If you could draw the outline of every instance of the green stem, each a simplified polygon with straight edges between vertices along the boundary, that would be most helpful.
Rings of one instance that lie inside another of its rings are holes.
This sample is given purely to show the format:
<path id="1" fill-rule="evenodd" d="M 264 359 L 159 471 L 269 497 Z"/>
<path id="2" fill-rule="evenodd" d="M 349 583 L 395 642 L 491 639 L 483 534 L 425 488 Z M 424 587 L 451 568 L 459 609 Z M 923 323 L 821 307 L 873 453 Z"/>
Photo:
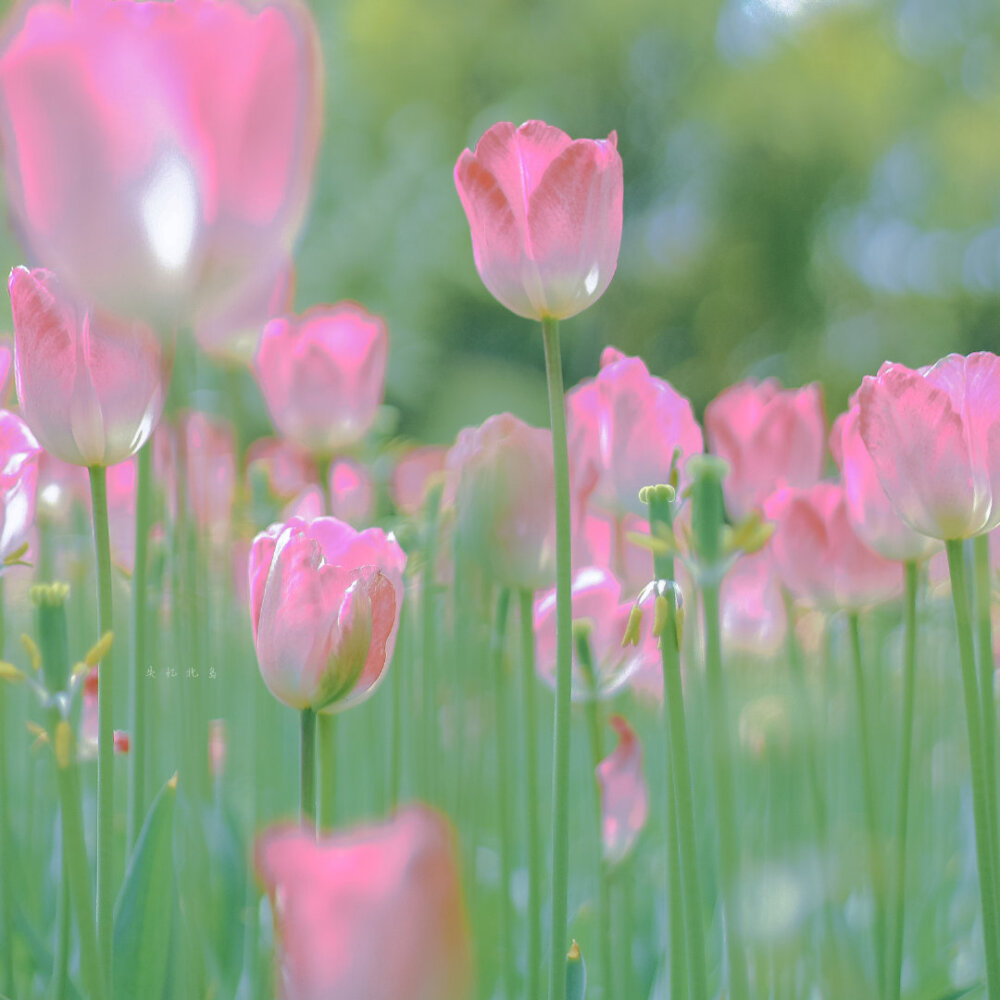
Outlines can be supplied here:
<path id="1" fill-rule="evenodd" d="M 146 706 L 146 650 L 148 539 L 151 513 L 152 446 L 150 441 L 140 449 L 137 458 L 136 510 L 134 562 L 132 581 L 133 671 L 130 706 L 129 803 L 127 844 L 130 852 L 141 829 L 146 808 L 145 795 L 145 770 L 148 745 Z"/>
<path id="2" fill-rule="evenodd" d="M 435 802 L 438 755 L 436 713 L 437 696 L 436 683 L 438 654 L 435 579 L 435 566 L 437 559 L 438 529 L 437 518 L 440 490 L 432 490 L 427 499 L 424 550 L 424 567 L 422 575 L 421 602 L 422 621 L 421 632 L 422 645 L 421 652 L 422 730 L 421 734 L 422 756 L 422 784 L 424 795 L 429 802 Z"/>
<path id="3" fill-rule="evenodd" d="M 557 652 L 552 801 L 552 908 L 551 915 L 549 1000 L 565 1000 L 569 856 L 569 771 L 571 740 L 570 724 L 572 664 L 571 566 L 569 477 L 564 394 L 557 319 L 545 318 L 542 323 L 553 447 L 556 527 L 556 586 Z"/>
<path id="4" fill-rule="evenodd" d="M 316 811 L 315 805 L 316 787 L 315 773 L 316 715 L 314 710 L 308 708 L 301 710 L 300 778 L 300 818 L 303 828 L 314 827 Z"/>
<path id="5" fill-rule="evenodd" d="M 411 661 L 410 656 L 400 656 L 398 652 L 389 682 L 391 686 L 391 723 L 389 728 L 390 752 L 388 802 L 390 814 L 395 812 L 399 802 L 403 736 L 402 688 L 404 673 L 404 665 L 409 668 Z M 400 627 L 397 637 L 397 649 L 403 653 L 408 652 L 410 628 L 405 604 L 401 610 Z"/>
<path id="6" fill-rule="evenodd" d="M 859 617 L 856 612 L 851 612 L 848 618 L 859 726 L 862 763 L 862 785 L 867 834 L 869 870 L 874 908 L 873 938 L 876 978 L 879 996 L 884 996 L 886 951 L 886 927 L 881 855 L 876 805 L 876 794 L 871 734 Z"/>
<path id="7" fill-rule="evenodd" d="M 992 588 L 990 563 L 989 534 L 984 534 L 973 539 L 975 595 L 979 665 L 980 698 L 983 724 L 983 747 L 986 771 L 986 789 L 988 797 L 988 815 L 990 823 L 991 851 L 994 858 L 1000 857 L 1000 833 L 998 827 L 997 781 L 995 721 L 996 704 L 994 697 L 994 664 L 992 642 L 992 628 L 990 610 Z"/>
<path id="8" fill-rule="evenodd" d="M 13 944 L 14 935 L 11 880 L 15 864 L 13 855 L 9 803 L 9 782 L 7 760 L 7 734 L 9 730 L 7 715 L 8 685 L 0 681 L 0 858 L 3 862 L 0 866 L 0 992 L 9 995 L 15 995 Z M 4 654 L 5 633 L 3 583 L 0 579 L 0 660 Z"/>
<path id="9" fill-rule="evenodd" d="M 961 540 L 948 540 L 946 544 L 958 638 L 969 747 L 977 858 L 982 908 L 984 947 L 986 962 L 987 1000 L 997 1000 L 1000 989 L 1000 939 L 998 935 L 998 904 L 996 886 L 995 858 L 991 849 L 989 810 L 990 799 L 986 786 L 986 771 L 981 730 L 982 718 L 977 681 L 972 626 L 965 575 L 963 544 Z"/>
<path id="10" fill-rule="evenodd" d="M 98 827 L 97 850 L 97 933 L 102 964 L 103 979 L 107 986 L 109 996 L 113 996 L 113 859 L 114 815 L 113 730 L 112 718 L 114 689 L 113 648 L 105 655 L 99 666 L 98 705 Z M 99 590 L 99 636 L 113 630 L 112 591 L 106 477 L 105 467 L 91 466 L 89 471 Z"/>
<path id="11" fill-rule="evenodd" d="M 70 943 L 71 917 L 69 874 L 65 850 L 63 847 L 61 863 L 61 879 L 58 890 L 56 916 L 56 943 L 53 959 L 53 967 L 49 993 L 51 1000 L 64 1000 L 68 988 L 69 976 L 68 972 Z"/>
<path id="12" fill-rule="evenodd" d="M 669 873 L 670 969 L 671 997 L 685 997 L 687 988 L 687 970 L 685 958 L 687 951 L 684 917 L 683 880 L 675 786 L 672 759 L 668 753 L 666 764 L 667 842 Z"/>
<path id="13" fill-rule="evenodd" d="M 541 955 L 542 933 L 542 878 L 543 852 L 540 824 L 538 786 L 538 749 L 534 634 L 533 621 L 533 593 L 526 588 L 520 591 L 521 653 L 522 677 L 522 738 L 524 746 L 524 801 L 528 855 L 529 890 L 528 895 L 528 928 L 526 994 L 530 997 L 542 997 L 542 962 Z"/>
<path id="14" fill-rule="evenodd" d="M 334 826 L 336 814 L 336 772 L 337 750 L 337 716 L 329 714 L 319 714 L 318 719 L 318 728 L 320 771 L 319 808 L 317 819 L 317 832 L 330 831 Z"/>
<path id="15" fill-rule="evenodd" d="M 890 950 L 887 968 L 888 981 L 887 1000 L 900 1000 L 905 911 L 905 888 L 909 800 L 916 684 L 916 661 L 918 568 L 916 562 L 908 561 L 905 565 L 905 628 L 899 770 L 896 805 L 895 836 L 897 846 L 892 887 L 893 891 Z"/>
<path id="16" fill-rule="evenodd" d="M 513 930 L 513 915 L 510 896 L 512 861 L 511 853 L 513 837 L 510 820 L 510 800 L 508 762 L 509 750 L 507 739 L 508 728 L 507 681 L 504 669 L 504 646 L 510 599 L 510 588 L 502 587 L 498 594 L 492 639 L 492 662 L 493 666 L 497 769 L 497 793 L 500 836 L 500 882 L 502 967 L 505 999 L 512 1000 L 517 996 Z"/>

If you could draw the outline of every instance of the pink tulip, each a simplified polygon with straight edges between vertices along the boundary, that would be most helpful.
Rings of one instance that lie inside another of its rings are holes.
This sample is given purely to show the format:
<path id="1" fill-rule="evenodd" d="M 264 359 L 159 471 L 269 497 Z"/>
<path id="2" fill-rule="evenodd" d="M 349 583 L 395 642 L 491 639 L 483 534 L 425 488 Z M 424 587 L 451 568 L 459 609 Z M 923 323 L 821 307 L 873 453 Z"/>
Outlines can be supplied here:
<path id="1" fill-rule="evenodd" d="M 676 448 L 680 452 L 677 467 L 682 474 L 686 458 L 703 451 L 702 435 L 687 399 L 678 394 L 667 381 L 651 376 L 642 359 L 629 357 L 610 347 L 601 356 L 601 369 L 596 379 L 586 380 L 570 391 L 566 399 L 571 470 L 574 492 L 589 498 L 597 506 L 620 515 L 629 511 L 643 517 L 647 514 L 637 495 L 642 487 L 667 481 Z"/>
<path id="2" fill-rule="evenodd" d="M 572 692 L 574 700 L 585 700 L 595 697 L 608 697 L 620 689 L 640 666 L 642 650 L 622 645 L 632 605 L 621 601 L 621 585 L 611 572 L 600 567 L 587 567 L 574 574 L 572 589 L 572 617 L 575 629 L 585 628 L 593 662 L 594 678 L 588 678 L 576 642 L 574 642 Z M 556 678 L 556 593 L 554 588 L 537 595 L 534 604 L 534 624 L 536 640 L 536 667 L 542 679 L 554 689 Z"/>
<path id="3" fill-rule="evenodd" d="M 878 477 L 877 470 L 860 434 L 860 409 L 854 401 L 849 410 L 837 417 L 830 435 L 830 447 L 841 473 L 846 493 L 849 519 L 859 537 L 870 547 L 888 559 L 901 561 L 922 560 L 941 547 L 938 541 L 914 530 L 900 518 L 890 501 Z"/>
<path id="4" fill-rule="evenodd" d="M 287 504 L 282 510 L 281 520 L 286 521 L 296 517 L 309 521 L 326 515 L 326 501 L 323 489 L 316 485 L 307 487 Z"/>
<path id="5" fill-rule="evenodd" d="M 392 474 L 390 489 L 393 501 L 400 512 L 412 517 L 418 514 L 423 510 L 426 500 L 428 488 L 435 477 L 441 477 L 444 471 L 448 449 L 442 446 L 433 445 L 415 448 L 403 455 L 398 461 Z"/>
<path id="6" fill-rule="evenodd" d="M 136 452 L 147 441 L 162 411 L 169 368 L 163 345 L 150 328 L 137 322 L 126 322 L 96 310 L 85 310 L 67 296 L 51 271 L 16 268 L 10 274 L 9 287 L 15 326 L 15 369 L 17 389 L 24 418 L 44 447 L 66 462 L 87 466 L 113 466 Z"/>
<path id="7" fill-rule="evenodd" d="M 234 430 L 228 422 L 199 411 L 190 411 L 182 415 L 182 426 L 185 437 L 186 474 L 189 503 L 199 527 L 213 534 L 225 534 L 229 530 L 235 493 L 236 463 Z"/>
<path id="8" fill-rule="evenodd" d="M 447 457 L 448 482 L 442 502 L 444 508 L 456 507 L 457 529 L 465 547 L 494 578 L 502 584 L 535 590 L 552 585 L 555 579 L 555 510 L 552 438 L 548 430 L 531 427 L 510 413 L 490 417 L 479 427 L 462 429 Z"/>
<path id="9" fill-rule="evenodd" d="M 630 513 L 620 518 L 590 509 L 581 519 L 576 536 L 573 540 L 573 562 L 575 567 L 600 566 L 611 571 L 621 583 L 623 595 L 633 597 L 653 579 L 653 556 L 650 549 L 630 540 L 630 535 L 649 535 L 648 521 Z"/>
<path id="10" fill-rule="evenodd" d="M 331 306 L 317 306 L 302 315 L 273 319 L 264 329 L 253 366 L 274 426 L 284 435 L 316 455 L 330 455 L 359 441 L 369 431 L 383 397 L 389 334 L 383 321 L 354 303 L 346 302 Z"/>
<path id="11" fill-rule="evenodd" d="M 255 850 L 257 872 L 272 900 L 276 929 L 277 994 L 281 1000 L 470 1000 L 472 987 L 470 938 L 453 833 L 445 818 L 425 806 L 408 806 L 382 825 L 363 827 L 316 841 L 311 834 L 296 828 L 272 828 L 258 837 Z"/>
<path id="12" fill-rule="evenodd" d="M 466 148 L 459 158 L 454 173 L 457 190 L 470 225 L 476 266 L 487 289 L 507 308 L 528 319 L 571 318 L 602 296 L 615 272 L 621 239 L 623 206 L 623 167 L 614 131 L 604 140 L 572 140 L 564 132 L 540 121 L 530 121 L 516 128 L 510 123 L 497 123 L 480 138 L 474 153 Z"/>
<path id="13" fill-rule="evenodd" d="M 286 502 L 300 494 L 307 487 L 318 483 L 318 474 L 316 466 L 308 451 L 289 441 L 277 438 L 261 438 L 251 444 L 247 452 L 246 461 L 248 483 L 258 474 L 263 476 L 273 497 Z"/>
<path id="14" fill-rule="evenodd" d="M 765 504 L 765 515 L 776 522 L 775 533 L 769 545 L 775 567 L 784 585 L 798 599 L 826 610 L 843 609 L 854 610 L 884 602 L 897 594 L 902 589 L 902 569 L 900 564 L 885 559 L 863 543 L 850 524 L 844 488 L 838 484 L 822 482 L 808 489 L 785 488 L 772 495 Z"/>
<path id="15" fill-rule="evenodd" d="M 8 408 L 13 385 L 13 349 L 5 344 L 0 344 L 0 408 Z"/>
<path id="16" fill-rule="evenodd" d="M 110 543 L 112 561 L 130 574 L 134 568 L 135 546 L 135 527 L 137 468 L 137 460 L 134 456 L 129 459 L 107 469 L 107 493 Z"/>
<path id="17" fill-rule="evenodd" d="M 730 470 L 723 483 L 727 510 L 732 519 L 739 520 L 760 507 L 769 495 L 781 486 L 808 487 L 819 481 L 823 473 L 826 428 L 821 387 L 816 382 L 797 390 L 782 390 L 777 380 L 772 378 L 759 382 L 749 380 L 728 388 L 708 405 L 705 411 L 705 428 L 710 451 L 728 461 Z"/>
<path id="18" fill-rule="evenodd" d="M 332 463 L 329 471 L 328 488 L 330 514 L 355 526 L 368 522 L 372 515 L 374 504 L 374 483 L 368 469 L 360 463 L 350 459 L 342 459 Z"/>
<path id="19" fill-rule="evenodd" d="M 787 618 L 780 582 L 768 547 L 752 555 L 742 555 L 722 580 L 720 595 L 721 627 L 723 640 L 730 649 L 763 657 L 773 656 L 780 648 L 786 636 Z"/>
<path id="20" fill-rule="evenodd" d="M 876 377 L 865 376 L 857 397 L 860 410 L 860 432 L 887 496 L 900 517 L 915 530 L 941 540 L 965 538 L 988 532 L 1000 524 L 1000 358 L 986 351 L 964 356 L 952 354 L 930 366 L 914 371 L 895 363 L 885 362 Z"/>
<path id="21" fill-rule="evenodd" d="M 619 742 L 614 751 L 598 764 L 596 771 L 601 793 L 603 852 L 606 861 L 613 865 L 622 862 L 632 850 L 648 818 L 648 790 L 642 767 L 642 748 L 636 735 L 625 719 L 618 715 L 612 715 L 608 721 L 618 734 Z"/>
<path id="22" fill-rule="evenodd" d="M 249 557 L 250 603 L 254 640 L 262 676 L 274 695 L 295 709 L 339 710 L 361 702 L 375 690 L 393 654 L 403 596 L 403 573 L 406 557 L 393 536 L 374 528 L 360 533 L 337 519 L 323 516 L 308 523 L 298 518 L 273 526 L 255 538 Z"/>
<path id="23" fill-rule="evenodd" d="M 74 293 L 123 315 L 142 316 L 162 328 L 193 321 L 199 309 L 225 309 L 287 257 L 304 218 L 321 124 L 321 73 L 317 33 L 304 5 L 278 0 L 256 8 L 229 0 L 140 3 L 129 0 L 90 0 L 73 3 L 36 2 L 21 18 L 0 54 L 0 133 L 9 203 L 17 227 L 32 255 L 58 271 Z"/>
<path id="24" fill-rule="evenodd" d="M 13 554 L 26 540 L 28 531 L 35 519 L 38 477 L 41 448 L 23 420 L 9 411 L 0 410 L 0 564 Z"/>

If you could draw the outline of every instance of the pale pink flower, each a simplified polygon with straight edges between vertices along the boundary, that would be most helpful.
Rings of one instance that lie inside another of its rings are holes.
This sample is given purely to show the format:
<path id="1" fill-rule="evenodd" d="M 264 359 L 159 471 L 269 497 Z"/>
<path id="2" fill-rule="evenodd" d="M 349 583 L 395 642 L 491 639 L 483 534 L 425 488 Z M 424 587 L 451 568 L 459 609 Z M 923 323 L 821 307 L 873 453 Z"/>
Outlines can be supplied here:
<path id="1" fill-rule="evenodd" d="M 830 437 L 830 447 L 841 473 L 847 499 L 849 517 L 856 532 L 867 545 L 887 558 L 901 561 L 922 560 L 940 547 L 940 543 L 927 535 L 917 532 L 903 521 L 891 503 L 879 479 L 876 468 L 860 434 L 860 410 L 855 400 L 850 408 L 836 418 Z"/>
<path id="2" fill-rule="evenodd" d="M 370 695 L 381 680 L 394 650 L 403 595 L 403 573 L 406 557 L 393 536 L 373 527 L 361 533 L 333 517 L 320 517 L 309 523 L 297 518 L 270 527 L 255 538 L 249 557 L 250 605 L 254 640 L 262 676 L 273 694 L 292 708 L 336 711 L 358 703 Z"/>
<path id="3" fill-rule="evenodd" d="M 688 400 L 676 392 L 667 381 L 651 376 L 642 359 L 627 356 L 612 348 L 606 348 L 601 357 L 601 369 L 596 378 L 583 381 L 567 394 L 566 401 L 572 487 L 575 494 L 616 515 L 631 512 L 643 517 L 647 513 L 638 496 L 641 487 L 667 482 L 676 448 L 679 452 L 677 467 L 682 476 L 686 459 L 703 451 L 702 435 Z"/>
<path id="4" fill-rule="evenodd" d="M 137 472 L 137 457 L 133 457 L 108 469 L 106 477 L 109 529 L 112 561 L 130 574 L 134 568 L 135 546 L 135 527 Z"/>
<path id="5" fill-rule="evenodd" d="M 68 463 L 89 466 L 111 466 L 136 453 L 152 433 L 163 407 L 170 361 L 159 338 L 145 324 L 124 321 L 93 309 L 84 309 L 68 296 L 51 272 L 17 267 L 10 273 L 9 286 L 15 326 L 15 374 L 22 415 L 45 449 Z"/>
<path id="6" fill-rule="evenodd" d="M 331 455 L 361 440 L 372 425 L 383 398 L 389 334 L 383 321 L 354 302 L 345 302 L 315 307 L 302 315 L 276 318 L 265 327 L 254 362 L 254 370 L 274 426 L 284 435 L 316 455 Z"/>
<path id="7" fill-rule="evenodd" d="M 704 424 L 710 451 L 726 460 L 731 468 L 723 483 L 727 510 L 732 519 L 739 520 L 760 507 L 770 494 L 782 486 L 807 487 L 819 481 L 823 473 L 826 429 L 822 391 L 817 382 L 796 390 L 782 390 L 777 379 L 770 378 L 760 382 L 746 380 L 725 390 L 706 407 Z"/>
<path id="8" fill-rule="evenodd" d="M 528 319 L 569 318 L 589 306 L 605 292 L 616 269 L 622 231 L 623 167 L 614 131 L 604 140 L 572 139 L 562 131 L 539 121 L 529 121 L 517 128 L 506 122 L 494 124 L 480 139 L 474 152 L 467 149 L 460 156 L 453 176 L 470 225 L 476 267 L 487 289 L 507 308 Z"/>
<path id="9" fill-rule="evenodd" d="M 618 746 L 597 765 L 596 772 L 601 794 L 603 856 L 610 865 L 618 864 L 626 858 L 633 848 L 647 821 L 649 808 L 647 786 L 642 765 L 642 748 L 637 736 L 622 716 L 614 715 L 607 719 L 618 735 Z"/>
<path id="10" fill-rule="evenodd" d="M 0 564 L 4 561 L 26 541 L 29 529 L 35 521 L 38 477 L 41 448 L 24 421 L 17 415 L 5 410 L 0 410 Z"/>
<path id="11" fill-rule="evenodd" d="M 844 489 L 838 483 L 822 482 L 808 489 L 785 488 L 772 495 L 765 503 L 765 515 L 777 524 L 769 546 L 775 568 L 783 583 L 795 598 L 825 610 L 843 609 L 856 610 L 881 603 L 895 596 L 902 588 L 902 566 L 876 553 L 860 540 L 850 523 Z"/>
<path id="12" fill-rule="evenodd" d="M 781 587 L 769 549 L 767 548 L 751 555 L 741 555 L 722 580 L 720 592 L 720 617 L 723 642 L 732 650 L 767 657 L 777 652 L 786 638 L 787 618 Z"/>
<path id="13" fill-rule="evenodd" d="M 356 527 L 371 520 L 374 506 L 374 483 L 370 472 L 363 464 L 351 459 L 340 459 L 331 464 L 328 480 L 329 512 L 332 516 L 348 522 Z"/>
<path id="14" fill-rule="evenodd" d="M 0 133 L 8 198 L 15 225 L 33 259 L 49 264 L 76 294 L 123 315 L 144 316 L 162 329 L 181 321 L 191 323 L 200 309 L 225 309 L 288 255 L 305 217 L 321 123 L 321 69 L 317 33 L 305 5 L 279 0 L 253 6 L 227 0 L 140 3 L 129 0 L 90 0 L 74 3 L 36 2 L 19 15 L 0 55 Z"/>
<path id="15" fill-rule="evenodd" d="M 273 828 L 258 836 L 255 851 L 257 873 L 270 896 L 275 919 L 277 993 L 283 1000 L 470 1000 L 472 988 L 471 948 L 467 916 L 461 889 L 457 851 L 452 830 L 444 818 L 426 806 L 407 806 L 384 824 L 359 828 L 316 840 L 311 833 L 295 828 Z"/>
<path id="16" fill-rule="evenodd" d="M 889 500 L 904 521 L 919 532 L 941 540 L 965 538 L 992 531 L 1000 522 L 1000 357 L 980 351 L 967 357 L 953 353 L 935 364 L 915 371 L 895 363 L 885 362 L 876 377 L 866 376 L 858 393 L 861 434 Z"/>
<path id="17" fill-rule="evenodd" d="M 272 437 L 258 439 L 251 444 L 246 454 L 246 479 L 252 488 L 254 476 L 261 475 L 274 498 L 286 502 L 297 496 L 307 487 L 318 484 L 318 471 L 315 463 L 307 450 L 289 440 Z"/>
<path id="18" fill-rule="evenodd" d="M 630 535 L 649 535 L 649 521 L 629 513 L 620 518 L 597 510 L 588 510 L 581 519 L 573 544 L 573 563 L 575 567 L 600 566 L 612 571 L 621 583 L 623 596 L 633 597 L 647 585 L 654 576 L 653 555 L 650 549 L 630 539 Z"/>
<path id="19" fill-rule="evenodd" d="M 448 450 L 445 446 L 431 445 L 412 449 L 404 454 L 397 462 L 393 471 L 390 483 L 390 490 L 393 501 L 400 512 L 410 516 L 418 515 L 424 508 L 429 487 L 436 477 L 441 477 L 444 471 Z"/>

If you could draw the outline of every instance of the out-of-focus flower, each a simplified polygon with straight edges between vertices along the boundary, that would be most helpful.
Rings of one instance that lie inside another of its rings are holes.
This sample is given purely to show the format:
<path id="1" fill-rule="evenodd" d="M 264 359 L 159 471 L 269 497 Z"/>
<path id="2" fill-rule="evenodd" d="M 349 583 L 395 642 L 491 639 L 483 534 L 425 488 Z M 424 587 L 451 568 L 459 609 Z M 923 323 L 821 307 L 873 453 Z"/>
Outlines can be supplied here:
<path id="1" fill-rule="evenodd" d="M 336 518 L 322 517 L 308 523 L 298 518 L 273 526 L 255 538 L 249 557 L 250 604 L 254 640 L 262 676 L 274 695 L 293 708 L 336 711 L 358 703 L 375 691 L 394 650 L 403 595 L 403 574 L 406 558 L 393 536 L 374 528 L 359 533 Z"/>
<path id="2" fill-rule="evenodd" d="M 129 573 L 133 571 L 135 552 L 135 528 L 137 469 L 137 458 L 133 457 L 107 469 L 107 496 L 110 544 L 112 561 Z"/>
<path id="3" fill-rule="evenodd" d="M 371 520 L 374 502 L 374 484 L 370 473 L 366 467 L 359 462 L 349 459 L 340 459 L 331 464 L 328 480 L 329 513 L 338 519 L 346 521 L 356 527 Z"/>
<path id="4" fill-rule="evenodd" d="M 902 520 L 890 501 L 878 477 L 876 468 L 860 434 L 860 410 L 855 401 L 845 413 L 840 414 L 834 423 L 830 438 L 831 451 L 840 470 L 847 500 L 849 518 L 857 534 L 868 546 L 887 558 L 900 561 L 922 560 L 941 547 L 938 541 L 913 529 Z"/>
<path id="5" fill-rule="evenodd" d="M 199 309 L 225 310 L 288 255 L 305 215 L 321 124 L 321 69 L 317 33 L 304 5 L 278 0 L 254 8 L 229 0 L 197 0 L 153 4 L 113 0 L 90 0 L 71 4 L 44 2 L 31 5 L 6 41 L 0 60 L 0 134 L 8 199 L 16 227 L 32 258 L 54 268 L 75 294 L 124 315 L 145 317 L 162 330 L 194 320 Z"/>
<path id="6" fill-rule="evenodd" d="M 769 547 L 775 567 L 784 584 L 795 598 L 826 610 L 841 609 L 855 610 L 884 602 L 897 594 L 902 588 L 902 566 L 876 553 L 861 541 L 849 521 L 844 488 L 838 484 L 822 482 L 808 489 L 785 488 L 772 495 L 765 504 L 765 514 L 777 524 Z"/>
<path id="7" fill-rule="evenodd" d="M 91 760 L 96 759 L 98 748 L 98 702 L 99 668 L 95 666 L 86 675 L 83 685 L 80 730 L 80 737 L 77 744 L 77 752 L 79 760 Z M 127 754 L 131 748 L 128 734 L 122 730 L 113 730 L 113 748 L 115 754 Z"/>
<path id="8" fill-rule="evenodd" d="M 617 149 L 617 134 L 613 131 L 606 140 L 572 139 L 565 133 L 540 121 L 529 121 L 517 128 L 508 122 L 494 124 L 480 139 L 474 152 L 466 148 L 459 158 L 454 173 L 457 190 L 470 225 L 476 267 L 487 289 L 507 308 L 528 319 L 569 318 L 589 306 L 605 292 L 616 269 L 622 231 L 623 203 L 623 164 Z"/>
<path id="9" fill-rule="evenodd" d="M 456 508 L 458 535 L 469 553 L 498 581 L 506 585 L 536 590 L 555 583 L 555 508 L 552 439 L 548 430 L 531 427 L 510 413 L 490 416 L 481 426 L 462 429 L 447 457 L 448 482 L 442 503 L 445 508 Z"/>
<path id="10" fill-rule="evenodd" d="M 393 501 L 400 512 L 410 516 L 418 515 L 425 505 L 428 488 L 434 477 L 444 473 L 448 449 L 443 446 L 432 445 L 416 448 L 407 452 L 398 460 L 391 476 L 390 489 Z"/>
<path id="11" fill-rule="evenodd" d="M 612 865 L 623 861 L 632 849 L 648 818 L 648 790 L 642 767 L 642 748 L 637 736 L 623 717 L 614 714 L 608 721 L 617 733 L 619 741 L 614 751 L 597 765 L 596 774 L 601 791 L 602 830 L 604 859 Z"/>
<path id="12" fill-rule="evenodd" d="M 967 356 L 952 354 L 932 365 L 915 371 L 886 361 L 876 377 L 866 376 L 858 393 L 860 432 L 890 502 L 904 521 L 919 532 L 941 540 L 965 538 L 991 531 L 1000 524 L 1000 361 L 995 354 L 980 352 Z"/>
<path id="13" fill-rule="evenodd" d="M 51 272 L 17 267 L 10 273 L 9 286 L 15 329 L 15 377 L 23 417 L 44 447 L 66 462 L 87 466 L 107 466 L 119 463 L 137 451 L 152 433 L 163 407 L 170 362 L 159 338 L 144 324 L 119 320 L 112 315 L 81 307 L 69 297 Z"/>
<path id="14" fill-rule="evenodd" d="M 572 615 L 575 638 L 573 656 L 572 697 L 576 700 L 610 696 L 623 686 L 640 666 L 641 650 L 623 644 L 632 604 L 621 600 L 621 585 L 611 572 L 601 567 L 587 567 L 574 574 L 572 589 Z M 552 589 L 537 595 L 534 604 L 534 622 L 536 641 L 536 667 L 542 679 L 554 689 L 556 680 L 556 591 Z M 593 677 L 588 676 L 587 668 L 582 659 L 579 640 L 581 635 L 585 638 L 592 661 Z"/>
<path id="15" fill-rule="evenodd" d="M 317 306 L 302 315 L 277 318 L 266 324 L 253 366 L 274 426 L 283 434 L 316 455 L 331 455 L 360 440 L 372 425 L 383 397 L 388 347 L 388 332 L 384 322 L 356 303 L 344 302 L 330 306 Z"/>
<path id="16" fill-rule="evenodd" d="M 208 745 L 209 765 L 212 776 L 216 779 L 221 779 L 225 771 L 228 748 L 227 730 L 225 720 L 220 718 L 210 720 L 209 725 Z"/>
<path id="17" fill-rule="evenodd" d="M 14 383 L 13 374 L 13 349 L 5 344 L 0 344 L 0 408 L 8 408 Z"/>
<path id="18" fill-rule="evenodd" d="M 723 641 L 732 649 L 765 657 L 769 657 L 778 651 L 785 639 L 787 624 L 787 616 L 780 584 L 769 549 L 766 548 L 752 555 L 742 555 L 724 577 L 720 588 L 720 612 Z"/>
<path id="19" fill-rule="evenodd" d="M 735 521 L 760 508 L 770 494 L 782 486 L 807 487 L 819 481 L 823 471 L 826 428 L 822 391 L 817 382 L 796 390 L 782 390 L 777 379 L 770 378 L 760 382 L 749 380 L 730 387 L 708 404 L 705 411 L 705 429 L 710 451 L 728 461 L 731 470 L 723 482 L 727 511 Z"/>
<path id="20" fill-rule="evenodd" d="M 595 510 L 588 510 L 582 517 L 573 542 L 573 563 L 575 567 L 600 566 L 610 570 L 621 582 L 623 596 L 634 596 L 653 579 L 653 555 L 650 549 L 631 540 L 630 535 L 649 536 L 649 522 L 629 513 L 620 518 Z"/>
<path id="21" fill-rule="evenodd" d="M 25 422 L 17 415 L 5 410 L 0 410 L 0 563 L 6 560 L 25 542 L 29 529 L 35 521 L 39 464 L 41 449 Z"/>
<path id="22" fill-rule="evenodd" d="M 65 462 L 43 449 L 40 454 L 38 462 L 39 470 L 38 477 L 37 510 L 39 517 L 64 525 L 68 523 L 74 503 L 79 504 L 89 509 L 90 497 L 89 479 L 87 471 L 83 467 Z"/>
<path id="23" fill-rule="evenodd" d="M 257 872 L 272 900 L 276 929 L 277 993 L 282 1000 L 467 1000 L 472 990 L 470 938 L 452 830 L 442 816 L 424 806 L 408 806 L 383 825 L 360 828 L 316 841 L 309 832 L 291 828 L 270 829 L 258 838 L 255 851 Z"/>
<path id="24" fill-rule="evenodd" d="M 676 449 L 680 449 L 677 467 L 682 475 L 686 458 L 703 451 L 702 435 L 688 400 L 677 393 L 667 381 L 651 376 L 643 361 L 608 347 L 601 356 L 601 370 L 595 379 L 585 380 L 568 393 L 566 400 L 572 488 L 576 494 L 619 516 L 629 512 L 645 517 L 646 512 L 637 495 L 643 486 L 667 482 Z"/>
<path id="25" fill-rule="evenodd" d="M 308 488 L 315 488 L 318 483 L 318 471 L 315 463 L 307 451 L 291 441 L 274 437 L 260 438 L 252 443 L 247 451 L 245 476 L 256 523 L 265 524 L 273 519 L 273 512 L 280 506 L 287 505 Z M 281 520 L 289 519 L 283 516 Z"/>

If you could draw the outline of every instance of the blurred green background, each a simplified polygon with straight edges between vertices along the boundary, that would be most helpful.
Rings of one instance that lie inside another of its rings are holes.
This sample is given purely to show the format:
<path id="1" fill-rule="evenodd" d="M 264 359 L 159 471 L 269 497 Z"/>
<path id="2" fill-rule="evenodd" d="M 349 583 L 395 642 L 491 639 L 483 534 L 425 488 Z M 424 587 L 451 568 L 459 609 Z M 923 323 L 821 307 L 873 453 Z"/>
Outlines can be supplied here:
<path id="1" fill-rule="evenodd" d="M 539 331 L 493 302 L 475 273 L 468 228 L 451 179 L 455 160 L 494 121 L 539 117 L 577 137 L 601 137 L 616 128 L 625 170 L 625 226 L 618 272 L 604 298 L 562 328 L 567 385 L 594 373 L 604 344 L 639 354 L 701 409 L 721 388 L 747 375 L 777 374 L 789 385 L 822 380 L 831 419 L 863 377 L 887 358 L 914 365 L 929 363 L 948 352 L 1000 348 L 1000 6 L 990 0 L 907 0 L 856 2 L 809 0 L 652 0 L 528 2 L 524 0 L 345 0 L 335 3 L 312 0 L 326 63 L 326 121 L 311 218 L 298 249 L 297 307 L 352 297 L 388 318 L 392 339 L 387 400 L 399 408 L 402 434 L 447 443 L 460 427 L 507 408 L 540 425 L 548 422 Z M 1 244 L 11 264 L 20 260 L 11 236 Z"/>

